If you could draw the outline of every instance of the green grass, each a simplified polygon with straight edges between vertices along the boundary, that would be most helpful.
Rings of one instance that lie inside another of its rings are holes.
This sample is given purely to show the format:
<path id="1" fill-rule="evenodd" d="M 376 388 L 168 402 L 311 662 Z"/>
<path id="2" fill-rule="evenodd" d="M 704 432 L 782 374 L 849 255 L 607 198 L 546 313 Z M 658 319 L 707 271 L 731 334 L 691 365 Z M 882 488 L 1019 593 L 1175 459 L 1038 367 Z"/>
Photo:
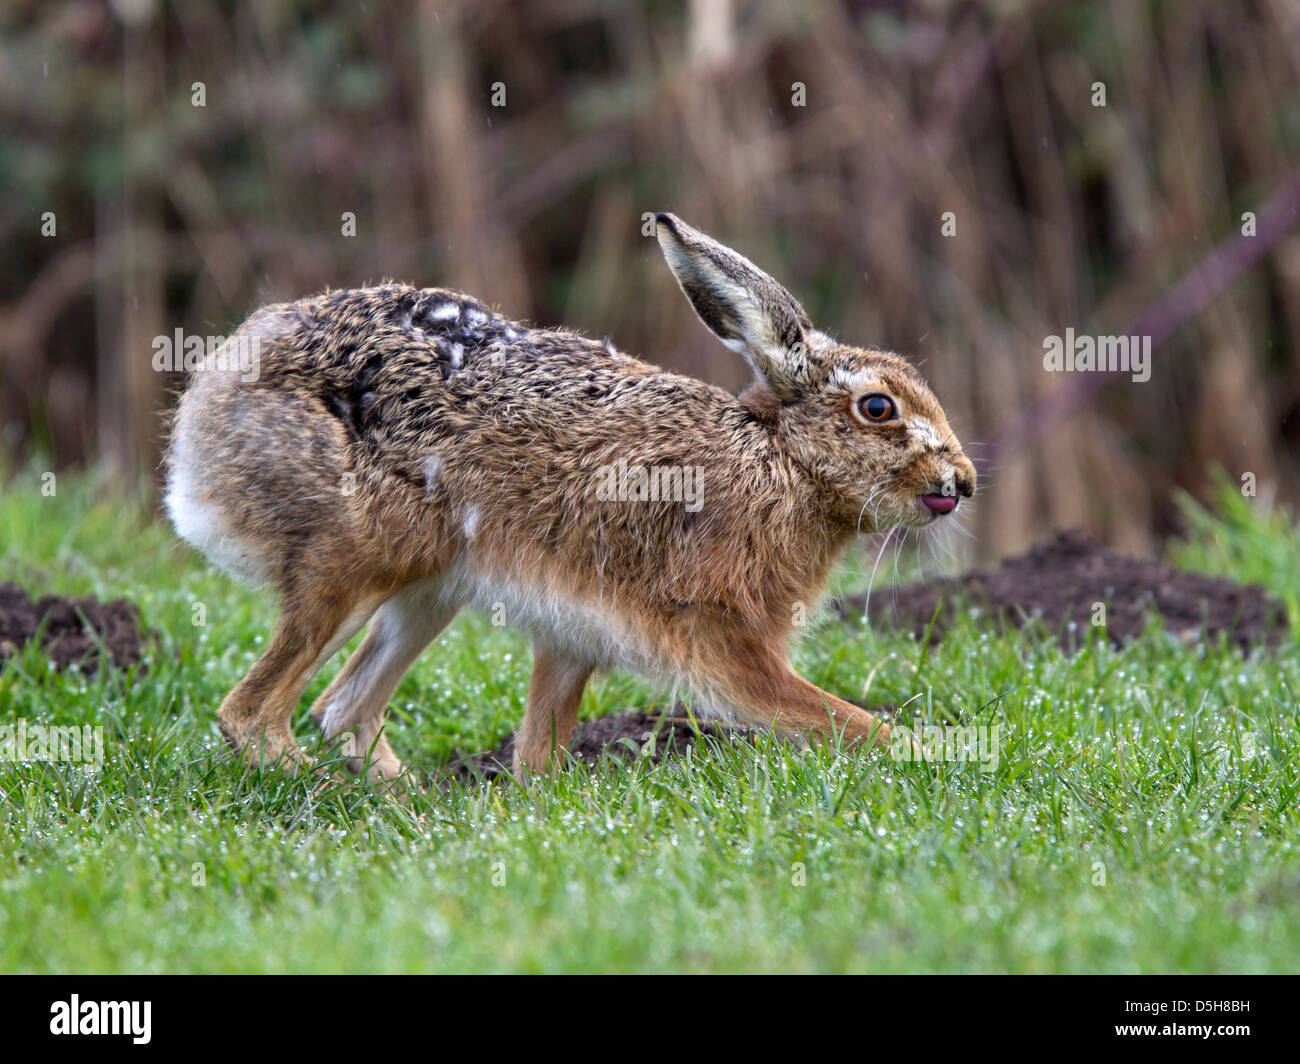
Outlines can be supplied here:
<path id="1" fill-rule="evenodd" d="M 573 769 L 531 786 L 455 787 L 395 797 L 358 783 L 330 784 L 238 767 L 215 734 L 214 708 L 266 639 L 268 599 L 210 570 L 139 507 L 98 499 L 89 481 L 60 477 L 58 497 L 42 497 L 38 472 L 16 475 L 0 502 L 0 574 L 36 591 L 132 598 L 161 638 L 146 675 L 53 673 L 30 648 L 0 674 L 0 723 L 103 725 L 107 755 L 98 775 L 72 765 L 0 764 L 0 970 L 28 972 L 355 971 L 1286 971 L 1300 955 L 1300 728 L 1300 624 L 1278 652 L 1245 657 L 1222 646 L 1183 646 L 1156 629 L 1120 653 L 1099 642 L 1070 659 L 1043 633 L 990 633 L 963 622 L 940 644 L 824 622 L 800 645 L 798 667 L 829 690 L 1001 729 L 998 765 L 898 763 L 885 756 L 796 751 L 779 742 L 701 744 L 689 760 Z M 527 642 L 465 615 L 419 661 L 397 692 L 390 728 L 399 755 L 423 768 L 495 743 L 519 718 L 527 682 Z M 1189 508 L 1193 538 L 1176 553 L 1182 564 L 1265 582 L 1285 596 L 1295 623 L 1300 541 L 1290 517 L 1261 515 L 1226 499 L 1220 518 Z M 665 694 L 618 674 L 593 684 L 583 714 L 662 704 Z M 311 687 L 313 697 L 340 665 L 341 655 Z M 206 627 L 193 625 L 195 602 L 206 608 Z M 309 738 L 306 698 L 296 728 Z"/>

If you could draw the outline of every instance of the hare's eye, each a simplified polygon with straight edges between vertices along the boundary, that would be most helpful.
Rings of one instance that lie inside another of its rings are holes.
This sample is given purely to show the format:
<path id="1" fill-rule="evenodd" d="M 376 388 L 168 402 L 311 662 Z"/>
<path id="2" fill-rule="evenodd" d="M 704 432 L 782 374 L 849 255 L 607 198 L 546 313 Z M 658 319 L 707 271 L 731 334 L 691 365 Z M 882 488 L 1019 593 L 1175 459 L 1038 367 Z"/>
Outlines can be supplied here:
<path id="1" fill-rule="evenodd" d="M 858 402 L 858 409 L 864 420 L 875 422 L 885 422 L 896 416 L 896 410 L 894 402 L 888 396 L 877 394 L 873 394 L 862 397 Z"/>

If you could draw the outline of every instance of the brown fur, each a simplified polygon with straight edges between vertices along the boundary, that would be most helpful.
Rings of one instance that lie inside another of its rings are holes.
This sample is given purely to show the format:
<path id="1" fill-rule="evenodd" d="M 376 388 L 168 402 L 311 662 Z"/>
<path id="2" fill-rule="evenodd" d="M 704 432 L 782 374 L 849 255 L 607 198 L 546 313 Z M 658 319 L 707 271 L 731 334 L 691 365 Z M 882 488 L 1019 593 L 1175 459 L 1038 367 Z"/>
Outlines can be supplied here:
<path id="1" fill-rule="evenodd" d="M 365 640 L 313 710 L 330 735 L 354 735 L 353 767 L 392 777 L 402 768 L 381 732 L 385 707 L 404 670 L 465 603 L 498 610 L 533 633 L 536 659 L 516 764 L 539 770 L 570 740 L 583 688 L 591 671 L 622 665 L 681 682 L 750 721 L 809 736 L 834 728 L 852 741 L 889 734 L 871 715 L 797 677 L 787 659 L 798 604 L 811 611 L 838 556 L 854 534 L 934 520 L 917 499 L 925 493 L 972 494 L 975 476 L 932 393 L 913 368 L 893 354 L 844 346 L 815 331 L 793 297 L 749 262 L 668 215 L 660 215 L 659 236 L 670 264 L 705 323 L 752 363 L 757 381 L 741 396 L 655 368 L 580 335 L 513 323 L 460 293 L 391 284 L 325 294 L 255 312 L 237 334 L 260 339 L 260 375 L 255 382 L 216 368 L 196 372 L 179 406 L 169 458 L 169 506 L 183 535 L 276 589 L 283 609 L 268 650 L 220 706 L 220 726 L 233 745 L 255 756 L 297 757 L 289 719 L 311 675 L 378 611 Z M 631 466 L 703 468 L 698 512 L 682 501 L 598 500 L 599 472 L 623 459 Z M 892 396 L 900 416 L 890 423 L 867 423 L 854 404 L 868 392 Z"/>

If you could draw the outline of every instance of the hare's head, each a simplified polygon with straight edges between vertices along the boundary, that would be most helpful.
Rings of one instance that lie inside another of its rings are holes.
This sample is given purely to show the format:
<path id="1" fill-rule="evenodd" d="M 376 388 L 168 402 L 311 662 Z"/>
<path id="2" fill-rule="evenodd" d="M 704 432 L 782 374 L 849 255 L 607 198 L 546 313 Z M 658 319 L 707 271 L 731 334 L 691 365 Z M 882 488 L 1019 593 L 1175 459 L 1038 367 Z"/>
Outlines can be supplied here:
<path id="1" fill-rule="evenodd" d="M 814 329 L 801 305 L 785 288 L 740 255 L 669 214 L 658 214 L 658 239 L 674 275 L 702 321 L 730 348 L 745 356 L 757 378 L 744 399 L 766 420 L 775 436 L 823 492 L 837 518 L 863 532 L 886 530 L 900 525 L 926 526 L 954 509 L 975 491 L 976 473 L 922 375 L 895 354 L 845 345 Z"/>

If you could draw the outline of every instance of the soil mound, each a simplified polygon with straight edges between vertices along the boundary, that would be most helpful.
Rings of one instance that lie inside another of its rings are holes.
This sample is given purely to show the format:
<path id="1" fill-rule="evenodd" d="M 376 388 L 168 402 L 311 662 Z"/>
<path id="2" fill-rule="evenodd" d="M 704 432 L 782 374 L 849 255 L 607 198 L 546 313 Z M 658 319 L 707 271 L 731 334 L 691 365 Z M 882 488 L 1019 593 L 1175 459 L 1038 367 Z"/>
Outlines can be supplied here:
<path id="1" fill-rule="evenodd" d="M 40 649 L 58 669 L 78 662 L 88 673 L 96 672 L 105 653 L 112 664 L 123 668 L 141 664 L 146 635 L 141 626 L 138 607 L 122 599 L 102 603 L 92 597 L 69 597 L 46 595 L 34 601 L 18 584 L 0 581 L 0 666 L 40 633 Z"/>
<path id="2" fill-rule="evenodd" d="M 745 736 L 748 730 L 711 721 L 699 721 L 699 732 L 693 726 L 683 706 L 670 713 L 628 712 L 613 714 L 580 723 L 570 750 L 574 757 L 593 766 L 605 751 L 624 759 L 646 757 L 656 764 L 671 756 L 680 756 L 701 736 Z M 447 770 L 463 781 L 481 777 L 492 779 L 503 773 L 508 775 L 514 754 L 514 738 L 512 734 L 493 749 L 479 754 L 454 760 Z"/>
<path id="3" fill-rule="evenodd" d="M 626 761 L 644 757 L 657 764 L 668 758 L 684 755 L 688 747 L 702 737 L 745 740 L 754 735 L 751 730 L 742 726 L 697 718 L 698 730 L 693 726 L 686 707 L 680 704 L 668 713 L 625 712 L 612 714 L 592 720 L 581 722 L 570 750 L 574 757 L 589 765 L 595 765 L 605 751 Z M 514 752 L 514 738 L 510 736 L 492 750 L 472 756 L 453 759 L 446 771 L 463 781 L 481 778 L 493 779 L 509 772 Z M 887 719 L 898 710 L 895 705 L 870 706 L 871 711 Z"/>
<path id="4" fill-rule="evenodd" d="M 989 570 L 975 570 L 958 579 L 941 579 L 873 593 L 869 610 L 864 596 L 846 599 L 841 612 L 847 617 L 867 613 L 871 622 L 904 628 L 923 636 L 938 611 L 933 630 L 938 637 L 961 609 L 977 609 L 982 617 L 1021 626 L 1035 619 L 1059 634 L 1062 645 L 1071 652 L 1086 642 L 1093 627 L 1094 603 L 1105 603 L 1105 635 L 1117 646 L 1141 634 L 1153 609 L 1159 613 L 1166 628 L 1183 640 L 1214 640 L 1223 632 L 1240 648 L 1277 645 L 1287 632 L 1285 609 L 1259 586 L 1239 584 L 1226 578 L 1181 571 L 1161 562 L 1115 554 L 1081 531 L 1068 529 Z"/>

